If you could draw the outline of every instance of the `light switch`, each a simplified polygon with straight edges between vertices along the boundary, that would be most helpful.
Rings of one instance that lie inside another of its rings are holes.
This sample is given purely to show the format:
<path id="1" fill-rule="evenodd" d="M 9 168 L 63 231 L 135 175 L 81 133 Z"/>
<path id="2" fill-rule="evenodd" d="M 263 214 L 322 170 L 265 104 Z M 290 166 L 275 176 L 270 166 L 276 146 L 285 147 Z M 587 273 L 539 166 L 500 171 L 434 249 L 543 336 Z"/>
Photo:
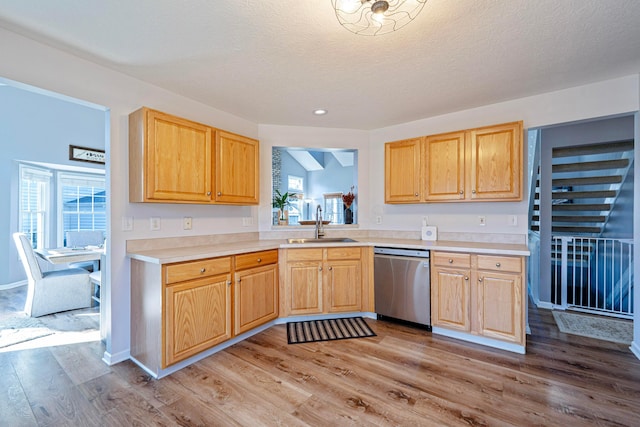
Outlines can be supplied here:
<path id="1" fill-rule="evenodd" d="M 160 217 L 151 217 L 150 220 L 150 230 L 152 231 L 156 231 L 160 230 Z"/>

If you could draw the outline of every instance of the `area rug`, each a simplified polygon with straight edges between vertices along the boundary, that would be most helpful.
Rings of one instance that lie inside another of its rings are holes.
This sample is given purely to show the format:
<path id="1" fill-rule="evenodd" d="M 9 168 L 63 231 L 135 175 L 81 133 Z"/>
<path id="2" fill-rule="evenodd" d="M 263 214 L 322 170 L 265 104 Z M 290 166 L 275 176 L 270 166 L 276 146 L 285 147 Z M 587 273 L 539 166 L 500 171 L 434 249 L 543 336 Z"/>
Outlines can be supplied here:
<path id="1" fill-rule="evenodd" d="M 371 330 L 362 317 L 354 317 L 352 318 L 343 318 L 319 320 L 310 321 L 292 322 L 287 323 L 287 336 L 289 344 L 293 344 L 324 341 L 339 340 L 353 338 L 360 338 L 376 336 L 376 334 Z"/>
<path id="2" fill-rule="evenodd" d="M 45 326 L 41 321 L 36 318 L 28 317 L 23 315 L 21 316 L 14 316 L 6 319 L 0 320 L 0 348 L 8 347 L 17 344 L 53 334 L 54 332 Z"/>
<path id="3" fill-rule="evenodd" d="M 552 311 L 553 316 L 561 332 L 593 338 L 625 344 L 630 344 L 633 338 L 633 325 L 632 321 L 608 318 L 600 316 L 593 316 L 562 311 Z"/>

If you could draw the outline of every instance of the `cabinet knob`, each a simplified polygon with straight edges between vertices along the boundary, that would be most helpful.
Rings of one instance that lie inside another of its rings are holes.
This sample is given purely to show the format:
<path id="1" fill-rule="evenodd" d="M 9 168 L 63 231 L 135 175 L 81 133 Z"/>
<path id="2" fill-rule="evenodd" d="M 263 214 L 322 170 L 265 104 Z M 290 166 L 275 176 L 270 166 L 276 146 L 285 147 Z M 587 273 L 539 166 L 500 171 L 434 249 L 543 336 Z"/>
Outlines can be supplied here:
<path id="1" fill-rule="evenodd" d="M 416 192 L 415 195 L 415 197 L 418 197 L 419 195 L 420 194 Z"/>
<path id="2" fill-rule="evenodd" d="M 206 196 L 211 196 L 211 192 L 210 191 L 206 193 L 208 195 Z"/>
<path id="3" fill-rule="evenodd" d="M 218 191 L 217 196 L 221 196 L 221 192 L 219 192 Z"/>
<path id="4" fill-rule="evenodd" d="M 448 261 L 451 265 L 453 263 L 453 259 L 449 259 Z"/>
<path id="5" fill-rule="evenodd" d="M 329 268 L 330 272 L 332 269 L 331 265 Z"/>
<path id="6" fill-rule="evenodd" d="M 481 276 L 479 279 L 478 277 L 478 282 L 483 282 L 483 278 Z"/>
<path id="7" fill-rule="evenodd" d="M 227 282 L 228 287 L 229 286 L 233 283 L 229 280 Z M 238 281 L 239 283 L 239 280 Z"/>
<path id="8" fill-rule="evenodd" d="M 200 273 L 205 273 L 206 272 L 206 268 L 201 268 Z"/>
<path id="9" fill-rule="evenodd" d="M 498 262 L 497 264 L 496 262 L 496 267 L 498 267 L 498 269 L 501 265 L 502 264 Z"/>
<path id="10" fill-rule="evenodd" d="M 464 194 L 464 192 L 465 191 L 461 190 L 459 192 L 460 195 Z"/>
<path id="11" fill-rule="evenodd" d="M 471 193 L 476 194 L 476 190 L 475 189 L 471 191 L 473 192 Z"/>
<path id="12" fill-rule="evenodd" d="M 469 277 L 468 276 L 464 276 L 464 280 L 467 281 L 469 280 Z"/>
<path id="13" fill-rule="evenodd" d="M 322 271 L 322 267 L 319 267 L 319 271 Z"/>
<path id="14" fill-rule="evenodd" d="M 259 263 L 262 261 L 261 258 L 258 258 L 257 261 Z"/>

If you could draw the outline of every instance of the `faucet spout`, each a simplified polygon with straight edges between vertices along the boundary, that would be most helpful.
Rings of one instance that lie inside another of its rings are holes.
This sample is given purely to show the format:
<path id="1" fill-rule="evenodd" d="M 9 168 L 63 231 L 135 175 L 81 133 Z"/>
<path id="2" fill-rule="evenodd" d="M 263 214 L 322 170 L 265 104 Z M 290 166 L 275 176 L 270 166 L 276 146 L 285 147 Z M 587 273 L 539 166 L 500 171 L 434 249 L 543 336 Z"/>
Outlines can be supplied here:
<path id="1" fill-rule="evenodd" d="M 318 204 L 316 210 L 316 218 L 315 233 L 315 237 L 316 239 L 324 237 L 324 232 L 322 216 L 322 209 L 320 204 Z"/>

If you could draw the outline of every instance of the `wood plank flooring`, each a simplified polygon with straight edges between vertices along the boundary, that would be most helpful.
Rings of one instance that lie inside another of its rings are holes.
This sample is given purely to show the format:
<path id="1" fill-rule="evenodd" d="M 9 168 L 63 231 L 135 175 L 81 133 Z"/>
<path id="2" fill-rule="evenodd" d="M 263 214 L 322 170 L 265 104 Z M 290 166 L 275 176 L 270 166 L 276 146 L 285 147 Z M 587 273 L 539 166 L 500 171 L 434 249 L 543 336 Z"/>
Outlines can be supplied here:
<path id="1" fill-rule="evenodd" d="M 0 352 L 0 426 L 386 426 L 640 426 L 640 361 L 623 345 L 560 333 L 549 311 L 531 307 L 529 315 L 532 334 L 527 337 L 527 355 L 521 355 L 490 349 L 384 321 L 366 320 L 378 337 L 307 344 L 288 345 L 284 325 L 274 327 L 158 381 L 152 379 L 134 364 L 128 361 L 108 368 L 101 360 L 104 347 L 99 341 L 42 348 Z M 6 307 L 7 298 L 0 295 L 0 302 Z"/>

